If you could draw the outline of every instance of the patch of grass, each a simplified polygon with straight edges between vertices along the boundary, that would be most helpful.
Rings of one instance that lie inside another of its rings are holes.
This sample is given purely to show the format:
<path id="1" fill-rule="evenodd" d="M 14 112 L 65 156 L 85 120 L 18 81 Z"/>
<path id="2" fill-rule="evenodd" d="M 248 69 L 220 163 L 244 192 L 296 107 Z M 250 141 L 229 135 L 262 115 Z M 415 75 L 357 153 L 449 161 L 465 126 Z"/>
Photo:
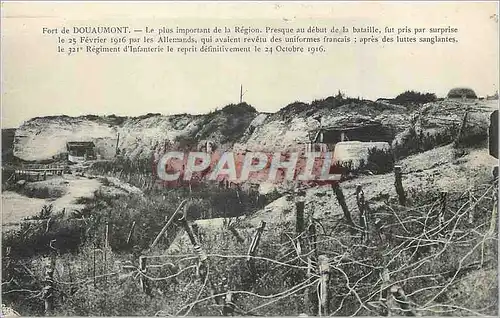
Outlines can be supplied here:
<path id="1" fill-rule="evenodd" d="M 6 292 L 18 289 L 39 291 L 43 285 L 41 255 L 53 256 L 61 270 L 56 273 L 57 288 L 56 315 L 137 315 L 150 316 L 162 311 L 165 315 L 187 314 L 190 302 L 210 296 L 209 284 L 196 275 L 197 260 L 190 244 L 181 246 L 176 257 L 165 257 L 165 250 L 181 229 L 172 227 L 152 252 L 148 247 L 182 200 L 193 198 L 188 214 L 190 218 L 239 216 L 257 209 L 256 191 L 250 193 L 204 184 L 199 187 L 146 190 L 143 196 L 136 195 L 120 196 L 98 191 L 93 198 L 82 200 L 87 206 L 85 220 L 57 220 L 47 229 L 47 223 L 24 225 L 17 231 L 3 234 L 3 251 L 8 259 L 3 259 L 2 275 L 4 282 L 14 279 L 17 283 L 2 286 Z M 475 272 L 490 271 L 497 266 L 496 241 L 488 238 L 494 191 L 487 184 L 475 187 L 472 197 L 464 193 L 450 192 L 444 214 L 446 222 L 440 233 L 436 216 L 440 210 L 439 193 L 425 189 L 408 193 L 408 206 L 400 206 L 395 195 L 379 195 L 379 199 L 368 202 L 368 240 L 363 241 L 359 232 L 352 232 L 337 218 L 316 218 L 315 229 L 318 253 L 330 257 L 329 291 L 332 298 L 329 311 L 339 316 L 362 315 L 384 315 L 383 310 L 369 305 L 379 302 L 383 285 L 380 278 L 385 267 L 390 273 L 390 281 L 398 283 L 409 296 L 413 306 L 421 306 L 429 301 L 434 305 L 449 305 L 457 292 L 440 291 L 449 284 L 453 286 Z M 267 224 L 258 248 L 253 272 L 245 258 L 254 229 L 247 225 L 236 228 L 245 239 L 244 243 L 238 243 L 227 229 L 203 232 L 202 247 L 209 256 L 209 276 L 219 291 L 230 290 L 235 292 L 233 300 L 244 315 L 279 316 L 309 312 L 303 290 L 292 289 L 307 280 L 307 252 L 312 232 L 306 231 L 300 241 L 301 253 L 297 254 L 298 239 L 294 223 Z M 26 315 L 42 315 L 42 301 L 14 292 L 5 294 L 4 301 Z M 465 305 L 486 315 L 496 315 L 498 304 L 493 291 L 475 290 L 466 296 L 476 301 Z M 142 255 L 162 256 L 148 259 L 147 275 L 155 279 L 148 281 L 152 291 L 149 296 L 141 292 L 137 272 L 138 258 Z M 188 315 L 220 315 L 221 306 L 209 301 L 195 302 Z M 378 163 L 374 170 L 384 171 L 388 153 L 374 150 L 369 153 L 372 161 Z M 140 165 L 127 163 L 130 174 L 140 174 Z M 165 278 L 175 273 L 170 263 L 184 271 L 174 278 Z M 458 314 L 460 310 L 449 312 L 425 312 L 429 315 Z M 109 249 L 104 249 L 106 222 L 108 226 Z M 266 199 L 273 200 L 283 195 L 277 191 L 268 194 Z M 475 212 L 469 224 L 467 213 L 472 207 Z M 353 219 L 359 224 L 357 211 L 353 208 Z M 377 219 L 382 223 L 381 232 L 374 225 Z M 312 255 L 312 267 L 317 268 L 316 255 Z M 135 227 L 127 243 L 133 221 Z M 345 169 L 352 169 L 352 162 L 346 164 Z M 492 238 L 496 237 L 497 229 L 493 228 Z M 315 281 L 317 275 L 311 275 L 311 282 Z M 124 264 L 133 265 L 128 269 L 123 268 Z M 22 265 L 35 275 L 29 275 Z"/>
<path id="2" fill-rule="evenodd" d="M 359 169 L 360 170 L 368 170 L 374 174 L 383 174 L 388 173 L 392 171 L 394 166 L 394 157 L 393 153 L 391 149 L 380 149 L 375 147 L 368 150 L 368 157 L 365 163 L 363 160 L 363 163 Z"/>
<path id="3" fill-rule="evenodd" d="M 44 205 L 38 215 L 32 217 L 29 219 L 38 220 L 49 219 L 52 215 L 53 217 L 54 209 L 52 204 L 48 205 Z"/>
<path id="4" fill-rule="evenodd" d="M 343 224 L 329 218 L 317 220 L 316 233 L 318 254 L 328 255 L 330 259 L 329 292 L 332 298 L 328 311 L 340 316 L 361 315 L 383 315 L 382 308 L 369 305 L 378 302 L 382 286 L 380 278 L 384 267 L 390 272 L 390 282 L 397 282 L 410 298 L 413 307 L 422 305 L 429 301 L 434 305 L 448 305 L 455 292 L 440 291 L 451 282 L 458 282 L 474 271 L 489 271 L 496 267 L 497 257 L 494 241 L 486 240 L 484 234 L 490 227 L 490 213 L 493 202 L 489 197 L 494 192 L 485 185 L 475 187 L 474 198 L 483 198 L 474 205 L 476 212 L 470 225 L 467 221 L 467 206 L 469 197 L 459 193 L 449 193 L 443 237 L 434 229 L 438 223 L 432 219 L 440 210 L 439 193 L 423 191 L 409 195 L 409 206 L 400 208 L 395 197 L 385 200 L 385 204 L 368 209 L 369 241 L 363 242 L 358 233 L 351 233 Z M 150 297 L 142 292 L 134 269 L 124 269 L 122 265 L 129 264 L 137 266 L 137 257 L 145 252 L 133 250 L 126 253 L 116 250 L 117 241 L 123 241 L 129 228 L 111 226 L 110 235 L 111 250 L 107 250 L 105 259 L 92 249 L 97 247 L 103 250 L 102 236 L 105 218 L 113 217 L 113 222 L 125 219 L 129 214 L 138 217 L 134 243 L 140 236 L 157 233 L 163 217 L 176 207 L 165 205 L 152 210 L 159 202 L 149 204 L 138 199 L 116 202 L 109 198 L 100 198 L 113 204 L 100 209 L 90 227 L 96 227 L 95 237 L 81 244 L 77 254 L 63 254 L 57 258 L 57 263 L 65 269 L 57 273 L 56 280 L 65 284 L 57 284 L 56 315 L 138 315 L 151 316 L 161 311 L 167 315 L 188 314 L 189 303 L 195 302 L 188 315 L 220 315 L 221 307 L 210 301 L 194 302 L 210 296 L 209 285 L 196 275 L 196 259 L 180 255 L 193 254 L 192 245 L 183 245 L 177 253 L 179 257 L 149 258 L 147 276 L 158 279 L 148 281 L 151 288 Z M 246 259 L 246 254 L 253 231 L 246 232 L 239 228 L 241 234 L 246 240 L 244 244 L 238 243 L 229 231 L 204 231 L 202 247 L 209 256 L 209 276 L 217 291 L 231 290 L 241 315 L 288 316 L 303 312 L 313 314 L 307 305 L 303 291 L 292 289 L 307 279 L 307 262 L 303 254 L 299 257 L 295 249 L 297 240 L 293 223 L 269 224 L 263 233 L 252 272 Z M 3 267 L 3 280 L 24 277 L 16 288 L 40 290 L 43 282 L 40 268 L 35 257 L 27 266 L 36 276 L 29 279 L 13 270 L 21 265 Z M 468 308 L 488 315 L 497 313 L 496 292 L 476 290 L 467 297 L 478 300 Z M 9 305 L 21 299 L 32 306 L 23 313 L 40 314 L 40 301 L 23 296 L 6 294 L 5 302 Z M 305 253 L 311 232 L 305 232 L 300 245 Z M 373 223 L 375 219 L 381 219 L 383 240 Z M 164 279 L 177 270 L 184 270 L 177 277 Z M 160 246 L 153 254 L 164 256 L 164 248 Z M 106 215 L 107 209 L 111 212 L 122 214 L 114 216 Z M 135 213 L 140 206 L 144 207 L 139 216 Z M 17 251 L 19 247 L 11 247 L 10 254 Z M 442 315 L 429 310 L 428 315 Z M 16 240 L 11 239 L 8 244 L 15 244 Z M 316 276 L 312 274 L 311 281 L 315 282 Z M 94 285 L 94 267 L 97 278 Z M 313 254 L 313 267 L 317 265 Z M 6 291 L 15 288 L 8 285 Z M 497 233 L 495 228 L 492 237 Z"/>
<path id="5" fill-rule="evenodd" d="M 419 104 L 423 104 L 431 102 L 437 101 L 437 96 L 433 93 L 425 93 L 417 92 L 412 90 L 408 90 L 398 95 L 393 101 L 394 103 L 404 105 Z"/>
<path id="6" fill-rule="evenodd" d="M 247 113 L 257 113 L 256 109 L 252 106 L 244 102 L 243 103 L 237 104 L 231 104 L 224 107 L 223 107 L 221 111 L 225 113 L 235 115 L 239 115 Z"/>
<path id="7" fill-rule="evenodd" d="M 66 191 L 65 187 L 60 185 L 50 184 L 44 182 L 40 183 L 35 182 L 31 183 L 27 183 L 22 187 L 18 188 L 17 193 L 21 194 L 30 198 L 49 199 L 56 199 L 62 197 Z"/>
<path id="8" fill-rule="evenodd" d="M 52 240 L 52 245 L 62 253 L 69 252 L 76 252 L 85 239 L 85 228 L 78 221 L 57 219 L 50 222 L 27 222 L 22 224 L 19 230 L 9 232 L 4 235 L 2 241 L 2 248 L 9 248 L 9 256 L 15 258 L 24 258 L 49 254 L 54 251 L 50 246 Z M 4 249 L 4 253 L 7 251 Z"/>
<path id="9" fill-rule="evenodd" d="M 137 119 L 141 120 L 153 117 L 162 116 L 161 113 L 147 113 L 146 115 L 142 115 L 137 117 Z"/>
<path id="10" fill-rule="evenodd" d="M 411 126 L 401 138 L 400 142 L 395 142 L 394 147 L 394 153 L 397 160 L 407 157 L 411 155 L 427 151 L 450 143 L 454 141 L 458 133 L 459 128 L 456 124 L 452 124 L 439 131 L 432 133 L 421 130 L 418 133 L 414 126 Z"/>

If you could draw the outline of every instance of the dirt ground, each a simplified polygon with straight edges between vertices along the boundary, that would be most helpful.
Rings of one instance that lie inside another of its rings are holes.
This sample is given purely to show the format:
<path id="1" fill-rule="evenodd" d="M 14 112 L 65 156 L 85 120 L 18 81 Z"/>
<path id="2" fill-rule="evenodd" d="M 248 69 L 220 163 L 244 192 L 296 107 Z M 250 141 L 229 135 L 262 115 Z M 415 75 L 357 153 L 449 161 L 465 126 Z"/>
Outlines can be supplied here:
<path id="1" fill-rule="evenodd" d="M 52 204 L 54 211 L 60 211 L 65 208 L 67 212 L 82 209 L 84 205 L 75 203 L 78 198 L 88 198 L 93 196 L 95 191 L 102 185 L 98 179 L 92 179 L 71 175 L 64 175 L 61 177 L 57 177 L 44 181 L 29 183 L 33 186 L 48 187 L 63 187 L 64 191 L 61 197 L 44 199 L 36 198 L 30 198 L 13 191 L 4 191 L 2 194 L 2 226 L 11 225 L 15 224 L 27 217 L 30 217 L 38 214 L 44 205 L 48 205 Z"/>

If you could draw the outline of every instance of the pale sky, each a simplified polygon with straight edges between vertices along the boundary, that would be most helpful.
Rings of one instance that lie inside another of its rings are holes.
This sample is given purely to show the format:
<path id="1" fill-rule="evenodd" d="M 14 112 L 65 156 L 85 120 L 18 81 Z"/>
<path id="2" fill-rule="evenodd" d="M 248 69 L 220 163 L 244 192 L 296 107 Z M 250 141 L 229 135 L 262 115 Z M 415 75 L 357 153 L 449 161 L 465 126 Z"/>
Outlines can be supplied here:
<path id="1" fill-rule="evenodd" d="M 16 127 L 31 117 L 63 114 L 74 116 L 85 114 L 138 116 L 149 112 L 166 114 L 185 113 L 203 113 L 239 101 L 240 83 L 247 92 L 243 99 L 260 111 L 273 112 L 296 100 L 306 102 L 336 94 L 339 89 L 349 96 L 367 98 L 392 97 L 408 89 L 445 95 L 451 87 L 464 86 L 473 88 L 479 96 L 492 95 L 498 88 L 499 65 L 498 42 L 498 6 L 497 2 L 438 2 L 400 3 L 389 2 L 283 3 L 157 3 L 2 3 L 2 124 L 3 128 Z M 146 26 L 208 26 L 224 25 L 293 27 L 314 25 L 325 26 L 357 25 L 362 26 L 455 27 L 459 28 L 459 44 L 422 44 L 378 45 L 347 44 L 331 47 L 327 54 L 277 55 L 232 55 L 228 54 L 210 55 L 111 55 L 107 54 L 67 56 L 56 53 L 57 37 L 42 34 L 42 27 L 121 25 L 139 28 Z"/>

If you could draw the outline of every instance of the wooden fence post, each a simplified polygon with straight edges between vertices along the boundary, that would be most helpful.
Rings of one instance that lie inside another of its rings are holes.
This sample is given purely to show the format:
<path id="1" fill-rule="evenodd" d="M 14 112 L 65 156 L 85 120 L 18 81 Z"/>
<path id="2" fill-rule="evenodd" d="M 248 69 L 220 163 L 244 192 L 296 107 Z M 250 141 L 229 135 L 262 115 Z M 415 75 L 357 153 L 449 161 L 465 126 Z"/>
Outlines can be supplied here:
<path id="1" fill-rule="evenodd" d="M 137 221 L 133 221 L 132 226 L 131 224 L 131 228 L 127 237 L 127 242 L 126 240 L 127 245 L 130 243 L 133 232 L 135 228 L 136 222 Z"/>
<path id="2" fill-rule="evenodd" d="M 164 226 L 159 233 L 155 239 L 150 247 L 150 250 L 154 248 L 164 234 L 167 230 L 171 223 L 175 221 L 178 217 L 178 214 L 181 208 L 186 204 L 187 200 L 187 199 L 182 201 Z"/>
<path id="3" fill-rule="evenodd" d="M 332 186 L 332 190 L 333 190 L 336 196 L 338 202 L 340 206 L 341 207 L 345 218 L 351 228 L 351 233 L 356 227 L 352 219 L 351 214 L 347 206 L 344 195 L 341 188 L 337 182 L 335 182 Z"/>
<path id="4" fill-rule="evenodd" d="M 469 107 L 467 107 L 464 113 L 464 114 L 459 131 L 454 142 L 454 145 L 455 147 L 459 145 L 462 139 L 464 132 L 466 126 L 468 113 L 469 111 Z"/>
<path id="5" fill-rule="evenodd" d="M 320 316 L 325 316 L 329 315 L 329 301 L 330 303 L 328 288 L 329 274 L 330 276 L 329 258 L 325 255 L 320 255 L 318 258 L 319 273 L 320 277 L 319 284 L 319 303 L 318 312 Z"/>
<path id="6" fill-rule="evenodd" d="M 490 225 L 487 234 L 488 236 L 492 236 L 494 235 L 497 221 L 498 209 L 498 202 L 497 191 L 494 191 L 493 205 L 492 212 L 490 220 Z"/>
<path id="7" fill-rule="evenodd" d="M 310 278 L 314 272 L 313 263 L 313 259 L 316 261 L 317 257 L 316 226 L 313 219 L 311 214 L 309 218 L 307 229 L 307 237 L 303 240 L 304 244 L 300 245 L 303 254 L 307 255 L 307 267 L 306 278 Z M 317 286 L 313 285 L 304 290 L 305 307 L 308 312 L 312 315 L 316 315 L 318 308 L 318 295 Z M 303 275 L 296 275 L 297 283 L 303 279 Z M 297 244 L 301 244 L 300 238 Z"/>
<path id="8" fill-rule="evenodd" d="M 317 315 L 318 303 L 318 290 L 316 285 L 312 285 L 305 290 L 305 307 L 306 309 L 312 316 Z M 311 257 L 307 257 L 307 270 L 306 277 L 309 279 L 312 275 L 314 271 L 314 270 Z"/>
<path id="9" fill-rule="evenodd" d="M 362 232 L 361 238 L 362 242 L 364 242 L 368 240 L 368 225 L 366 213 L 366 203 L 364 197 L 364 193 L 360 184 L 357 184 L 356 189 L 356 196 L 357 204 L 360 214 L 359 216 L 360 220 L 359 219 Z"/>
<path id="10" fill-rule="evenodd" d="M 93 246 L 93 279 L 94 289 L 96 286 L 96 245 L 94 241 Z"/>
<path id="11" fill-rule="evenodd" d="M 44 299 L 44 305 L 45 313 L 44 311 L 45 316 L 47 316 L 51 314 L 54 308 L 54 297 L 55 299 L 54 290 L 54 282 L 53 277 L 54 271 L 52 267 L 47 270 L 45 277 L 45 285 L 42 290 L 41 294 L 41 298 Z"/>
<path id="12" fill-rule="evenodd" d="M 150 288 L 149 283 L 146 277 L 145 277 L 141 274 L 146 274 L 147 270 L 147 258 L 143 256 L 140 256 L 139 259 L 139 268 L 141 273 L 140 278 L 140 284 L 142 291 L 148 295 L 150 295 Z"/>
<path id="13" fill-rule="evenodd" d="M 198 243 L 203 243 L 202 240 L 200 230 L 198 224 L 197 224 L 193 222 L 191 223 L 191 227 L 193 231 L 193 233 Z"/>
<path id="14" fill-rule="evenodd" d="M 202 280 L 206 278 L 207 272 L 207 266 L 206 262 L 208 258 L 206 254 L 202 248 L 201 245 L 196 245 L 192 247 L 198 257 L 199 264 L 197 269 L 198 275 Z"/>
<path id="15" fill-rule="evenodd" d="M 255 265 L 255 261 L 253 257 L 255 256 L 260 240 L 266 224 L 266 222 L 262 221 L 261 221 L 260 225 L 256 230 L 254 233 L 251 244 L 250 245 L 247 254 L 247 263 L 252 274 L 254 281 L 256 278 Z"/>
<path id="16" fill-rule="evenodd" d="M 213 295 L 218 294 L 216 287 L 212 281 L 208 277 L 208 270 L 209 266 L 208 262 L 208 258 L 198 241 L 191 227 L 186 218 L 186 214 L 182 215 L 178 214 L 176 222 L 182 226 L 186 232 L 189 238 L 195 252 L 198 256 L 199 263 L 198 267 L 198 271 L 199 277 L 203 280 L 207 279 L 207 285 L 210 291 L 210 294 Z M 219 304 L 224 302 L 224 299 L 220 297 L 215 298 L 215 303 Z M 211 271 L 216 272 L 215 267 Z"/>
<path id="17" fill-rule="evenodd" d="M 470 183 L 469 196 L 469 201 L 468 220 L 468 224 L 472 224 L 474 220 L 475 208 L 475 206 L 473 202 L 473 196 L 474 182 L 472 178 L 471 179 Z"/>
<path id="18" fill-rule="evenodd" d="M 447 191 L 441 191 L 440 194 L 440 202 L 439 221 L 440 233 L 445 230 L 443 227 L 446 220 L 445 219 L 447 195 Z"/>
<path id="19" fill-rule="evenodd" d="M 377 233 L 379 239 L 381 244 L 383 244 L 385 240 L 385 236 L 382 230 L 382 220 L 379 218 L 377 218 L 374 223 Z"/>
<path id="20" fill-rule="evenodd" d="M 108 249 L 109 247 L 109 223 L 110 222 L 106 221 L 105 226 L 105 249 Z"/>
<path id="21" fill-rule="evenodd" d="M 308 228 L 308 247 L 311 252 L 312 250 L 312 255 L 316 260 L 317 252 L 317 236 L 316 225 L 311 217 Z"/>
<path id="22" fill-rule="evenodd" d="M 199 242 L 192 228 L 184 216 L 183 216 L 177 221 L 179 221 L 185 230 L 193 246 L 195 246 L 199 245 Z"/>
<path id="23" fill-rule="evenodd" d="M 304 198 L 305 194 L 302 190 L 298 190 L 296 194 L 296 203 L 295 201 L 296 208 L 296 233 L 299 234 L 303 233 L 305 228 L 304 227 L 304 209 L 305 205 Z"/>
<path id="24" fill-rule="evenodd" d="M 238 243 L 243 243 L 244 241 L 244 240 L 239 233 L 234 227 L 235 226 L 230 225 L 229 228 L 230 232 L 234 235 Z"/>
<path id="25" fill-rule="evenodd" d="M 395 167 L 394 165 L 395 180 L 395 184 L 396 192 L 397 192 L 400 205 L 406 205 L 406 197 L 402 183 L 402 177 L 401 166 L 397 165 Z"/>
<path id="26" fill-rule="evenodd" d="M 384 306 L 382 315 L 385 316 L 390 316 L 391 314 L 391 308 L 392 306 L 389 292 L 390 288 L 390 276 L 387 267 L 384 267 L 381 274 L 382 285 L 381 290 L 380 299 Z"/>
<path id="27" fill-rule="evenodd" d="M 109 225 L 108 221 L 106 221 L 105 228 L 105 238 L 103 252 L 103 260 L 104 274 L 107 274 L 108 258 L 107 260 L 108 254 L 107 256 L 109 245 Z M 105 276 L 104 279 L 106 282 L 107 284 L 107 276 Z"/>

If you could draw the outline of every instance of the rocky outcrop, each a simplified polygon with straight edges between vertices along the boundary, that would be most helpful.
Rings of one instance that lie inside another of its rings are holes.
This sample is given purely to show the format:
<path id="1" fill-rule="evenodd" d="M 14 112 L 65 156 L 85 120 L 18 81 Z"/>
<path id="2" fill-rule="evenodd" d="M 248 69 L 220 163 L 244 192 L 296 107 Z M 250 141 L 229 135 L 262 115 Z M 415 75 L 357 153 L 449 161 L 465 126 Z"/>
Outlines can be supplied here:
<path id="1" fill-rule="evenodd" d="M 76 118 L 64 116 L 47 117 L 35 118 L 24 123 L 21 127 L 16 130 L 14 141 L 13 155 L 23 160 L 32 161 L 48 160 L 57 158 L 61 154 L 66 152 L 66 142 L 73 141 L 94 141 L 97 148 L 106 149 L 110 148 L 109 143 L 116 142 L 117 134 L 116 127 L 112 126 L 101 120 L 97 121 L 90 120 L 84 117 L 80 117 Z"/>
<path id="2" fill-rule="evenodd" d="M 66 143 L 70 141 L 93 141 L 96 146 L 96 152 L 99 159 L 112 159 L 118 151 L 120 155 L 130 159 L 145 158 L 150 158 L 155 149 L 177 141 L 181 138 L 196 140 L 211 140 L 217 145 L 231 145 L 242 137 L 257 115 L 254 111 L 244 109 L 238 113 L 233 106 L 228 113 L 227 108 L 205 115 L 194 115 L 184 114 L 168 116 L 153 114 L 137 117 L 113 117 L 83 116 L 79 117 L 57 116 L 35 118 L 26 122 L 16 130 L 13 151 L 14 156 L 27 161 L 38 161 L 56 159 L 63 156 L 66 152 Z"/>
<path id="3" fill-rule="evenodd" d="M 360 127 L 375 122 L 380 124 L 386 129 L 394 132 L 398 141 L 411 128 L 431 134 L 448 130 L 453 125 L 460 127 L 466 105 L 471 106 L 465 131 L 465 136 L 487 133 L 488 114 L 492 112 L 491 101 L 476 101 L 468 104 L 461 101 L 442 101 L 426 104 L 411 114 L 406 108 L 399 106 L 360 100 L 348 100 L 340 105 L 335 104 L 335 99 L 326 99 L 312 104 L 296 103 L 292 104 L 275 113 L 258 113 L 248 104 L 232 105 L 205 115 L 194 115 L 184 114 L 169 116 L 150 114 L 138 117 L 94 116 L 83 116 L 79 117 L 57 116 L 35 118 L 26 122 L 16 130 L 13 148 L 13 155 L 23 160 L 32 161 L 48 160 L 64 156 L 67 141 L 91 141 L 95 142 L 97 155 L 103 159 L 113 159 L 118 148 L 120 155 L 130 159 L 143 158 L 150 158 L 156 148 L 183 139 L 196 144 L 202 141 L 212 141 L 217 148 L 253 151 L 273 151 L 287 149 L 311 142 L 318 128 L 351 126 Z"/>
<path id="4" fill-rule="evenodd" d="M 461 138 L 473 143 L 477 140 L 486 140 L 488 132 L 489 120 L 489 116 L 498 105 L 489 101 L 485 101 L 465 102 L 461 101 L 446 100 L 426 104 L 412 114 L 410 117 L 405 130 L 401 131 L 396 137 L 392 144 L 401 144 L 405 142 L 404 140 L 413 140 L 410 135 L 415 134 L 421 139 L 425 140 L 431 138 L 442 140 L 444 144 L 451 142 L 458 134 L 463 121 L 467 109 L 467 115 Z"/>

